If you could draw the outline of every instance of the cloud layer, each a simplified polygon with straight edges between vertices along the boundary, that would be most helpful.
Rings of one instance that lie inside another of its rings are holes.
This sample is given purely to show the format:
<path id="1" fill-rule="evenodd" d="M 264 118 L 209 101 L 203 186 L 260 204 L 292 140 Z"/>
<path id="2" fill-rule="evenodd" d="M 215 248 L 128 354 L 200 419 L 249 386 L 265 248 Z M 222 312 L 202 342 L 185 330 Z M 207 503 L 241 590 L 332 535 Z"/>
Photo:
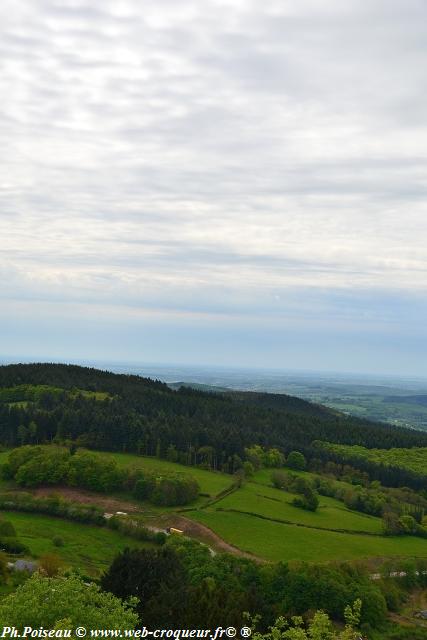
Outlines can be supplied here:
<path id="1" fill-rule="evenodd" d="M 422 299 L 427 287 L 426 126 L 427 5 L 421 0 L 326 1 L 246 0 L 83 0 L 5 0 L 0 7 L 1 148 L 0 185 L 1 209 L 0 303 L 13 317 L 42 305 L 72 306 L 76 315 L 93 317 L 103 309 L 127 319 L 141 312 L 178 323 L 187 315 L 190 324 L 203 317 L 212 323 L 256 322 L 259 328 L 308 326 L 307 331 L 333 324 L 340 331 L 357 327 L 370 331 L 413 331 L 423 324 L 426 309 Z"/>

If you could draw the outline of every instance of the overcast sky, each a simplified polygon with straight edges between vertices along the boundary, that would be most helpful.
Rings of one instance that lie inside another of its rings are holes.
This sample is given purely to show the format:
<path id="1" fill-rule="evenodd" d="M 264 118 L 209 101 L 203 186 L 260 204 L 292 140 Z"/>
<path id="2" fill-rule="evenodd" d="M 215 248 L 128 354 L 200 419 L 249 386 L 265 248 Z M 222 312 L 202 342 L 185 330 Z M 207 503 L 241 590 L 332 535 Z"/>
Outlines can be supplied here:
<path id="1" fill-rule="evenodd" d="M 426 373 L 427 349 L 427 2 L 421 0 L 4 0 L 0 3 L 0 242 L 0 356 L 9 357 L 223 364 L 247 366 L 420 374 Z"/>

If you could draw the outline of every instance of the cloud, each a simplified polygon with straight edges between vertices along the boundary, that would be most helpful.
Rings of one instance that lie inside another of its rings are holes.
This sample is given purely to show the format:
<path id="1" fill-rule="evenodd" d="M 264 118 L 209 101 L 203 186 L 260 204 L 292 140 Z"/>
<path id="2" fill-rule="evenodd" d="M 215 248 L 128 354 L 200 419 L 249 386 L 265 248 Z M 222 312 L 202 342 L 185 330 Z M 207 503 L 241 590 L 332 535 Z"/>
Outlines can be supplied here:
<path id="1" fill-rule="evenodd" d="M 362 306 L 374 310 L 375 322 L 386 326 L 393 314 L 375 305 L 374 298 L 393 301 L 394 314 L 402 305 L 415 309 L 426 287 L 426 90 L 423 76 L 427 50 L 425 31 L 427 8 L 423 1 L 317 2 L 214 0 L 173 2 L 169 0 L 23 0 L 19 4 L 4 2 L 0 9 L 0 61 L 2 84 L 0 195 L 1 274 L 0 302 L 14 299 L 113 307 L 176 314 L 263 318 L 274 323 L 277 315 L 302 321 L 317 314 L 357 323 Z M 349 312 L 342 315 L 343 299 Z"/>

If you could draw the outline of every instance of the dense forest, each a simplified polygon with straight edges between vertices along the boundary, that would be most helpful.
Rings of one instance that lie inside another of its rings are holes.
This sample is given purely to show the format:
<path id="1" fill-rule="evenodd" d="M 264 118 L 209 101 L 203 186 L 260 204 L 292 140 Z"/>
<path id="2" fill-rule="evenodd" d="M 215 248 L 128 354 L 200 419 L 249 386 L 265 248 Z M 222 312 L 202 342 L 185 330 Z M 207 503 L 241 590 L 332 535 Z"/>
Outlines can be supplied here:
<path id="1" fill-rule="evenodd" d="M 9 447 L 25 444 L 72 441 L 81 446 L 103 450 L 134 452 L 162 457 L 172 455 L 177 461 L 187 464 L 201 464 L 231 472 L 238 468 L 246 447 L 251 444 L 277 447 L 286 453 L 296 448 L 312 458 L 320 453 L 310 445 L 315 440 L 380 448 L 427 446 L 427 434 L 349 417 L 291 396 L 253 393 L 210 393 L 183 387 L 174 391 L 164 383 L 137 376 L 123 375 L 72 365 L 50 364 L 19 364 L 0 367 L 0 443 Z"/>

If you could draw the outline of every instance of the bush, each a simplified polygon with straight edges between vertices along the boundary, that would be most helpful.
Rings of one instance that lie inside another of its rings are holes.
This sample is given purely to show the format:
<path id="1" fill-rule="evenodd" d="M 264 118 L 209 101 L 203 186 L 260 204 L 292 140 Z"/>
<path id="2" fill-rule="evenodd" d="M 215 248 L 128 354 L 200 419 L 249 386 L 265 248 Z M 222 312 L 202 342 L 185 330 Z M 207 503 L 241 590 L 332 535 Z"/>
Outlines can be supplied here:
<path id="1" fill-rule="evenodd" d="M 55 449 L 51 450 L 41 449 L 39 453 L 33 456 L 20 466 L 15 475 L 15 481 L 22 486 L 32 487 L 44 484 L 57 484 L 62 482 L 67 475 L 69 464 L 69 452 Z"/>
<path id="2" fill-rule="evenodd" d="M 287 460 L 287 466 L 295 470 L 304 470 L 306 467 L 306 460 L 303 454 L 297 451 L 293 451 L 289 453 Z"/>
<path id="3" fill-rule="evenodd" d="M 28 547 L 22 543 L 16 540 L 8 538 L 4 538 L 0 540 L 0 551 L 4 551 L 9 554 L 18 555 L 26 553 L 30 551 Z"/>
<path id="4" fill-rule="evenodd" d="M 168 477 L 162 477 L 156 478 L 154 489 L 149 497 L 150 501 L 157 505 L 172 506 L 185 505 L 192 501 L 198 496 L 199 486 L 196 480 L 189 476 L 172 476 Z"/>
<path id="5" fill-rule="evenodd" d="M 22 634 L 24 627 L 30 626 L 36 629 L 43 627 L 47 629 L 65 629 L 80 626 L 86 627 L 88 631 L 104 627 L 122 629 L 135 629 L 138 621 L 137 616 L 130 607 L 109 593 L 102 592 L 99 586 L 92 583 L 87 585 L 79 577 L 72 575 L 68 577 L 60 576 L 51 578 L 45 577 L 37 572 L 14 592 L 1 599 L 0 604 L 0 618 L 3 624 L 6 620 L 8 625 L 16 627 L 18 632 Z"/>
<path id="6" fill-rule="evenodd" d="M 306 510 L 313 511 L 313 512 L 317 510 L 319 503 L 318 494 L 309 487 L 304 490 L 302 495 L 298 497 L 293 500 L 293 505 Z"/>
<path id="7" fill-rule="evenodd" d="M 52 541 L 55 547 L 61 547 L 65 545 L 63 538 L 60 536 L 57 535 L 53 537 Z"/>
<path id="8" fill-rule="evenodd" d="M 101 455 L 83 451 L 79 451 L 70 458 L 68 477 L 68 483 L 72 486 L 77 486 L 96 491 L 106 492 L 110 492 L 120 488 L 123 484 L 123 473 L 119 470 L 116 461 L 110 458 L 106 458 Z"/>
<path id="9" fill-rule="evenodd" d="M 180 474 L 172 474 L 155 477 L 155 475 L 146 475 L 139 477 L 135 484 L 133 492 L 136 498 L 142 500 L 147 499 L 151 502 L 157 505 L 172 506 L 181 506 L 189 503 L 196 499 L 199 493 L 199 487 L 198 483 L 192 476 Z"/>
<path id="10" fill-rule="evenodd" d="M 12 523 L 8 521 L 0 521 L 0 536 L 5 537 L 16 537 L 16 531 Z"/>
<path id="11" fill-rule="evenodd" d="M 51 553 L 40 557 L 39 562 L 39 568 L 42 573 L 48 577 L 52 577 L 56 576 L 59 572 L 63 565 L 62 559 L 58 555 Z"/>

